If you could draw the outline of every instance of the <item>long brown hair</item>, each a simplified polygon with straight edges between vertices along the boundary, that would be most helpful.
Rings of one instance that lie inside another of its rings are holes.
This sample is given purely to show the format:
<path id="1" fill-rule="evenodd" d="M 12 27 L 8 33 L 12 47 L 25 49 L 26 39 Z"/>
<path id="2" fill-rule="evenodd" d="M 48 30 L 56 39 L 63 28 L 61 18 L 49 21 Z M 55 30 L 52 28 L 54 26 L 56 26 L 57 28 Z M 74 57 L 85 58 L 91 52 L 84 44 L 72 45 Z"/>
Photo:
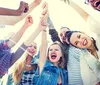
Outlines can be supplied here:
<path id="1" fill-rule="evenodd" d="M 49 46 L 47 54 L 47 58 L 49 59 L 49 48 L 53 45 L 57 45 L 61 48 L 62 56 L 59 61 L 60 66 L 63 68 L 66 66 L 65 63 L 66 62 L 64 50 L 62 46 L 59 42 L 55 42 Z"/>

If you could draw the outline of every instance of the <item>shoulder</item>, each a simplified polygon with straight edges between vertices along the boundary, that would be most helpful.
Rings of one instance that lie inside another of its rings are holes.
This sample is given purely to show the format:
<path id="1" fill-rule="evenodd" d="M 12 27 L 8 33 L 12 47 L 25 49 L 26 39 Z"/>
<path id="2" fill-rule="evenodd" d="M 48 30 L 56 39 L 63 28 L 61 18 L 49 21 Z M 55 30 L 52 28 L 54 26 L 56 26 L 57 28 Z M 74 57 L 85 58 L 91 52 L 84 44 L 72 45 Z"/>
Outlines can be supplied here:
<path id="1" fill-rule="evenodd" d="M 78 53 L 82 51 L 81 49 L 71 46 L 69 48 L 69 52 Z"/>
<path id="2" fill-rule="evenodd" d="M 9 40 L 0 40 L 0 47 L 3 48 L 8 48 L 7 43 Z"/>

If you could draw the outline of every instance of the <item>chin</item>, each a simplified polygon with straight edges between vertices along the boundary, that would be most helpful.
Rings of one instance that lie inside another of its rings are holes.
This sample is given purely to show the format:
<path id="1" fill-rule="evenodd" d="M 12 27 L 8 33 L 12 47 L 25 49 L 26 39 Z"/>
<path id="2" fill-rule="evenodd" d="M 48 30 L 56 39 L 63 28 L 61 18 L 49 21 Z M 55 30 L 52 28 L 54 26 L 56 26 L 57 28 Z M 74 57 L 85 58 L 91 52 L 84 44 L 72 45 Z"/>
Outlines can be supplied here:
<path id="1" fill-rule="evenodd" d="M 51 59 L 50 62 L 55 63 L 56 61 Z"/>
<path id="2" fill-rule="evenodd" d="M 66 41 L 63 41 L 63 43 L 66 43 Z"/>
<path id="3" fill-rule="evenodd" d="M 30 53 L 31 55 L 29 56 L 33 56 L 34 54 L 35 53 Z"/>

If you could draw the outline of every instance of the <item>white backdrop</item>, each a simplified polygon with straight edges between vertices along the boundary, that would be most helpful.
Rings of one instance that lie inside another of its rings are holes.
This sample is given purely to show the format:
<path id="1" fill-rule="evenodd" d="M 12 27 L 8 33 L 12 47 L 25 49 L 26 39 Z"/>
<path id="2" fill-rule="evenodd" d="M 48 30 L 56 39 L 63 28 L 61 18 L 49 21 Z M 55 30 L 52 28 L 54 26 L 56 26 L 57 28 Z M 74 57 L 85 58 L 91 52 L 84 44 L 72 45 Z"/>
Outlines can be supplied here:
<path id="1" fill-rule="evenodd" d="M 63 26 L 65 27 L 66 26 L 73 30 L 80 30 L 88 33 L 89 32 L 91 31 L 88 27 L 84 20 L 82 19 L 80 15 L 69 6 L 63 2 L 59 0 L 46 0 L 49 6 L 49 13 L 53 23 L 54 23 L 54 25 L 58 32 L 59 32 L 60 27 Z M 27 31 L 24 35 L 22 39 L 22 40 L 27 38 L 31 33 L 31 31 L 35 31 L 34 30 L 37 26 L 39 21 L 42 10 L 41 5 L 40 5 L 34 9 L 30 14 L 31 15 L 32 15 L 34 23 Z M 7 37 L 10 33 L 10 35 L 13 34 L 9 32 L 14 32 L 18 31 L 20 27 L 21 27 L 24 22 L 24 20 L 23 20 L 21 21 L 15 25 L 13 26 L 7 26 L 9 25 L 4 26 L 0 25 L 0 36 L 1 40 L 3 38 L 7 38 L 6 35 Z M 19 7 L 20 0 L 19 1 L 17 0 L 0 0 L 0 6 L 3 7 L 11 8 L 16 9 Z M 35 42 L 39 43 L 38 44 L 39 46 L 40 44 L 39 40 L 40 41 L 41 40 L 40 37 L 41 39 L 40 35 L 36 38 Z M 29 4 L 34 0 L 22 0 L 28 2 Z M 48 41 L 50 41 L 50 37 L 48 35 Z M 78 0 L 77 1 L 77 3 L 82 3 Z M 21 40 L 18 45 L 19 46 L 21 42 Z M 43 2 L 41 4 L 45 1 L 43 0 Z M 95 15 L 94 13 L 93 17 Z M 83 5 L 82 6 L 84 9 Z M 77 0 L 75 0 L 73 0 L 75 1 Z"/>

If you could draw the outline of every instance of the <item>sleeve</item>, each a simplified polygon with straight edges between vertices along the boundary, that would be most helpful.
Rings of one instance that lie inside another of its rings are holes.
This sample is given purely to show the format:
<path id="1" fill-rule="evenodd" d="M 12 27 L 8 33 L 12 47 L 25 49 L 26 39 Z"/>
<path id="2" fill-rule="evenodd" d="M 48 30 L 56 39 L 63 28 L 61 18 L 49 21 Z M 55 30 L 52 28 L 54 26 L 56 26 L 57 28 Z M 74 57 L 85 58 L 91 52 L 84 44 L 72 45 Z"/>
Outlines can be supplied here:
<path id="1" fill-rule="evenodd" d="M 87 22 L 91 30 L 95 33 L 100 35 L 100 22 L 95 19 L 91 16 L 89 16 L 87 20 Z"/>
<path id="2" fill-rule="evenodd" d="M 49 33 L 51 36 L 51 38 L 53 42 L 58 41 L 60 41 L 60 39 L 56 30 L 55 29 L 55 28 L 49 16 L 47 23 L 48 21 L 49 27 L 48 25 L 49 29 Z"/>
<path id="3" fill-rule="evenodd" d="M 69 56 L 74 56 L 74 58 L 78 60 L 79 61 L 80 61 L 80 57 L 82 54 L 82 50 L 74 47 L 72 46 L 70 46 L 69 51 L 69 55 L 67 56 L 71 57 Z"/>
<path id="4" fill-rule="evenodd" d="M 61 42 L 57 32 L 55 29 L 49 29 L 49 33 L 53 42 L 57 41 Z"/>
<path id="5" fill-rule="evenodd" d="M 24 42 L 18 49 L 15 53 L 12 53 L 12 57 L 10 66 L 11 66 L 20 58 L 27 48 L 28 47 L 24 45 Z"/>
<path id="6" fill-rule="evenodd" d="M 9 40 L 0 40 L 0 50 L 3 50 L 4 48 L 4 50 L 8 49 L 7 42 Z"/>

